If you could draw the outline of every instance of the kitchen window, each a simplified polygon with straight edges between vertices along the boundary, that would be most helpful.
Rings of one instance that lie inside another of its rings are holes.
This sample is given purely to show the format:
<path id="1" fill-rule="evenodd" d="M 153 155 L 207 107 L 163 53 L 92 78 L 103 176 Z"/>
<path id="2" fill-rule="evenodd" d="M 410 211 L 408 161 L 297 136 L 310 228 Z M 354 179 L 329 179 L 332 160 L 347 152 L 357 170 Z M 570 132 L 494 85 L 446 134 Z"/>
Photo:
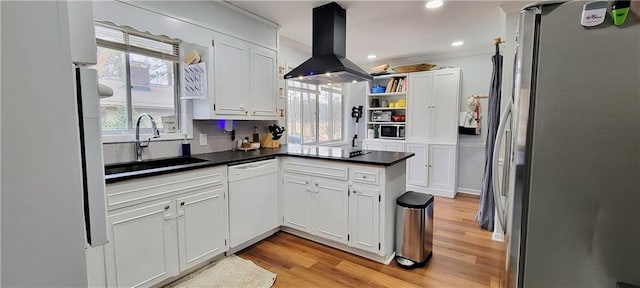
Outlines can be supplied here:
<path id="1" fill-rule="evenodd" d="M 307 144 L 311 145 L 320 144 L 327 144 L 343 141 L 343 96 L 341 86 L 329 85 L 316 85 L 290 80 L 287 83 L 287 142 L 294 144 Z"/>
<path id="2" fill-rule="evenodd" d="M 159 129 L 163 132 L 162 116 L 175 115 L 175 119 L 180 119 L 179 115 L 178 85 L 179 41 L 165 37 L 157 36 L 136 31 L 127 27 L 120 27 L 102 23 L 96 23 L 96 40 L 98 48 L 98 61 L 94 68 L 97 70 L 100 83 L 108 85 L 114 90 L 114 95 L 100 100 L 100 112 L 103 135 L 133 134 L 135 130 L 136 120 L 141 113 L 147 113 L 153 117 Z M 151 128 L 151 122 L 145 116 L 141 122 L 141 128 Z"/>

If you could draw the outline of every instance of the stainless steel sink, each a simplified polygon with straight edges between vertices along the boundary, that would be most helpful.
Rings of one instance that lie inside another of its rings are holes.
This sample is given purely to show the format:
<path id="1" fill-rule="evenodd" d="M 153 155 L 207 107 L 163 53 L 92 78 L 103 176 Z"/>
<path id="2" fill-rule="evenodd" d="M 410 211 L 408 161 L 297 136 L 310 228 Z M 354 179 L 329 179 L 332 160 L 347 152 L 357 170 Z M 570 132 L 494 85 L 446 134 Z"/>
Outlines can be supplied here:
<path id="1" fill-rule="evenodd" d="M 204 162 L 209 161 L 207 160 L 190 157 L 177 157 L 175 158 L 167 158 L 163 159 L 151 160 L 139 162 L 132 162 L 120 163 L 105 165 L 105 175 L 108 175 L 146 170 L 152 169 L 172 167 Z"/>

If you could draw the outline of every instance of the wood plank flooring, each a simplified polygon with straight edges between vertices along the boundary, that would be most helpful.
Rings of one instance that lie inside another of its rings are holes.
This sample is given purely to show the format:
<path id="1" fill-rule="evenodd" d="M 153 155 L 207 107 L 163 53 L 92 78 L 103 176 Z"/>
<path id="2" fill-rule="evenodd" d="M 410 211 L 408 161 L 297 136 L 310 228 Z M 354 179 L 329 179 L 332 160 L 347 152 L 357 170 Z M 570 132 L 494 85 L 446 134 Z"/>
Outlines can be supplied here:
<path id="1" fill-rule="evenodd" d="M 501 242 L 491 241 L 491 232 L 480 229 L 475 219 L 479 198 L 471 195 L 460 194 L 454 199 L 436 197 L 434 209 L 434 239 L 433 256 L 425 267 L 409 270 L 399 267 L 394 261 L 389 265 L 382 264 L 282 232 L 276 234 L 238 253 L 240 257 L 250 260 L 262 267 L 277 274 L 277 278 L 274 287 L 491 287 L 498 287 L 503 253 Z"/>

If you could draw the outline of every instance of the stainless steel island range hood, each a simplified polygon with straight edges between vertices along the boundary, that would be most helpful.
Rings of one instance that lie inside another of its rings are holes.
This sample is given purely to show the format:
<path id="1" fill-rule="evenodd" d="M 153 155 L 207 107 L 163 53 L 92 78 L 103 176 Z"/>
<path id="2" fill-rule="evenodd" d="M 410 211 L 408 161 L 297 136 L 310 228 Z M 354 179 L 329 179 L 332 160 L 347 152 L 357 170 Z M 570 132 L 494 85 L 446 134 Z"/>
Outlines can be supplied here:
<path id="1" fill-rule="evenodd" d="M 312 57 L 285 75 L 285 79 L 297 78 L 297 81 L 314 84 L 323 84 L 368 81 L 372 80 L 372 76 L 350 61 L 345 58 L 346 52 L 346 10 L 335 2 L 332 2 L 313 9 L 313 14 Z"/>

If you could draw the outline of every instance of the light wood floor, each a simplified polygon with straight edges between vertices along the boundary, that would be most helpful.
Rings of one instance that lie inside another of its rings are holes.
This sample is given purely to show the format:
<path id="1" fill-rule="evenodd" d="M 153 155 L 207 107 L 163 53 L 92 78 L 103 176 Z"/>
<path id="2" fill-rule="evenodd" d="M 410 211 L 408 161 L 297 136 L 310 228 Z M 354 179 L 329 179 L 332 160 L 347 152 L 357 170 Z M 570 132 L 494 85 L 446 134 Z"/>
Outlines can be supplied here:
<path id="1" fill-rule="evenodd" d="M 240 257 L 251 260 L 258 265 L 277 274 L 277 278 L 274 287 L 491 287 L 498 287 L 500 274 L 501 258 L 503 254 L 501 243 L 491 240 L 491 232 L 480 229 L 475 219 L 479 198 L 475 196 L 460 194 L 454 199 L 436 197 L 434 209 L 434 239 L 433 256 L 425 267 L 409 270 L 399 267 L 394 261 L 389 265 L 382 264 L 285 233 L 280 232 L 238 253 Z"/>

